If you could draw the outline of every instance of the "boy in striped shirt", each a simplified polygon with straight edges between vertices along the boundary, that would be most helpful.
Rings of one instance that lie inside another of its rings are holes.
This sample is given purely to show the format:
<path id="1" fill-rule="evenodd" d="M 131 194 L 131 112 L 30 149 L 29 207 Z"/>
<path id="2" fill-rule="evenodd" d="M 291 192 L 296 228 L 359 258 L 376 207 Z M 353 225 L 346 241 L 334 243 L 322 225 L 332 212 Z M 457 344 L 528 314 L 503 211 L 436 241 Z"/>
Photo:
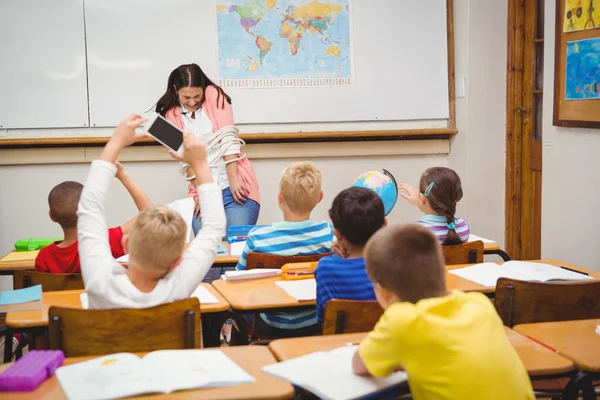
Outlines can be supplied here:
<path id="1" fill-rule="evenodd" d="M 321 187 L 322 175 L 318 168 L 308 162 L 296 162 L 287 167 L 284 171 L 281 178 L 278 196 L 278 204 L 284 215 L 284 221 L 265 227 L 255 228 L 249 233 L 245 248 L 236 267 L 237 270 L 246 270 L 247 255 L 252 252 L 266 253 L 277 255 L 312 255 L 330 252 L 332 247 L 333 231 L 332 225 L 325 221 L 319 222 L 310 220 L 311 213 L 314 208 L 323 198 Z M 311 334 L 318 331 L 318 325 L 315 311 L 261 313 L 261 332 L 277 336 L 294 336 Z"/>
<path id="2" fill-rule="evenodd" d="M 337 254 L 321 258 L 315 271 L 317 290 L 316 306 L 318 323 L 323 323 L 325 304 L 332 299 L 359 300 L 376 300 L 373 285 L 366 272 L 365 261 L 363 254 L 366 243 L 373 234 L 382 227 L 386 225 L 383 202 L 373 190 L 355 187 L 351 187 L 340 192 L 334 200 L 329 215 L 333 223 L 335 235 L 337 239 L 337 245 L 345 257 L 341 257 Z"/>

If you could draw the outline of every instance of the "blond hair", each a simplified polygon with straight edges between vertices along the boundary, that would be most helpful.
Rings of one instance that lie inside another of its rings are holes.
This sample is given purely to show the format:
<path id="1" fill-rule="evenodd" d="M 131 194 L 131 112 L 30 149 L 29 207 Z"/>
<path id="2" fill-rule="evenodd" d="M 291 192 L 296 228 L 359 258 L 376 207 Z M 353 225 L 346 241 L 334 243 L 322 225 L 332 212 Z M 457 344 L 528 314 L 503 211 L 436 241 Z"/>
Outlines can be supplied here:
<path id="1" fill-rule="evenodd" d="M 185 242 L 185 237 L 187 230 L 186 225 L 183 219 L 177 212 L 164 206 L 156 206 L 143 210 L 137 218 L 130 232 L 129 245 L 129 250 L 131 258 L 135 260 L 137 266 L 147 269 L 151 269 L 157 271 L 167 271 L 183 253 Z"/>
<path id="2" fill-rule="evenodd" d="M 290 165 L 283 171 L 280 183 L 280 191 L 290 211 L 298 213 L 302 213 L 311 212 L 321 199 L 321 189 L 322 175 L 319 169 L 311 163 L 306 162 L 296 162 Z"/>

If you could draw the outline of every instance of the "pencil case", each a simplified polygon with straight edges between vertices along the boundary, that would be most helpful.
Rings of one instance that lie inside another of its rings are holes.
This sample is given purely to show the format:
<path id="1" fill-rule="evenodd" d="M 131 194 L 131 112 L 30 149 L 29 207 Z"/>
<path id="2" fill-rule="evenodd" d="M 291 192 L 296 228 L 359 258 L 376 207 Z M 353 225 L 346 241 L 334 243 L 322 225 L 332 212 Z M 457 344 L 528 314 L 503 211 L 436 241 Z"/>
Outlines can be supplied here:
<path id="1" fill-rule="evenodd" d="M 25 238 L 17 241 L 14 245 L 16 251 L 19 252 L 39 250 L 57 241 L 62 240 L 55 238 Z"/>
<path id="2" fill-rule="evenodd" d="M 291 280 L 314 279 L 314 272 L 317 266 L 318 262 L 313 262 L 289 263 L 282 266 L 281 270 L 282 280 Z"/>
<path id="3" fill-rule="evenodd" d="M 238 237 L 247 237 L 250 231 L 255 228 L 267 226 L 265 225 L 237 225 L 235 226 L 231 226 L 227 227 L 226 236 L 230 243 L 240 240 L 237 240 Z"/>
<path id="4" fill-rule="evenodd" d="M 59 350 L 44 350 L 38 351 L 34 350 L 29 352 L 24 356 L 18 360 L 10 367 L 0 374 L 0 391 L 19 392 L 33 391 L 42 383 L 53 375 L 56 369 L 61 366 L 64 360 L 64 353 Z"/>

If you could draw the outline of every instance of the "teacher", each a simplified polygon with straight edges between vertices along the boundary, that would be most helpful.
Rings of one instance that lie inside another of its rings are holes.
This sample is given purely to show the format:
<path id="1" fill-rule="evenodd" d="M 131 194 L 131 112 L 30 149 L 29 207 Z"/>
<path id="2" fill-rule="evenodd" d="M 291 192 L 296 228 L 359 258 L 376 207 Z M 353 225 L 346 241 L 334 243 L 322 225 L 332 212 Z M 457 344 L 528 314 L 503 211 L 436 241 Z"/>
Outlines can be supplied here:
<path id="1" fill-rule="evenodd" d="M 242 140 L 229 140 L 233 134 L 237 134 L 234 124 L 233 111 L 231 105 L 231 98 L 223 90 L 209 79 L 197 64 L 186 64 L 178 67 L 169 74 L 166 93 L 157 101 L 156 111 L 180 129 L 190 131 L 206 144 L 207 159 L 211 170 L 213 181 L 219 185 L 222 190 L 227 226 L 240 225 L 256 225 L 260 209 L 258 184 L 253 167 L 241 150 Z M 195 235 L 201 227 L 197 192 L 192 169 L 182 163 L 182 170 L 190 183 L 187 194 L 194 197 L 196 206 L 192 223 Z M 216 141 L 215 134 L 220 134 L 228 130 L 230 135 Z"/>

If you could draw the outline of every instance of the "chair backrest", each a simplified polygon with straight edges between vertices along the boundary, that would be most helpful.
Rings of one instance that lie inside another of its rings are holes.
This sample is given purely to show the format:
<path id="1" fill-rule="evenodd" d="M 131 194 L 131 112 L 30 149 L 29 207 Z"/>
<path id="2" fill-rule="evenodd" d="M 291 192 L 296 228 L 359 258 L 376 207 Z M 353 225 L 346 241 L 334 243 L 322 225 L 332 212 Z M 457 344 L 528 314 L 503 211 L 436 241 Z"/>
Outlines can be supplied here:
<path id="1" fill-rule="evenodd" d="M 49 312 L 50 348 L 63 350 L 67 357 L 107 354 L 122 352 L 146 352 L 165 349 L 201 348 L 201 331 L 200 306 L 197 298 L 190 298 L 145 309 L 74 309 L 51 306 Z"/>
<path id="2" fill-rule="evenodd" d="M 318 260 L 323 257 L 333 254 L 332 252 L 312 255 L 296 256 L 284 256 L 253 252 L 247 255 L 246 269 L 249 270 L 257 268 L 275 269 L 279 269 L 284 265 L 288 263 L 313 262 Z"/>
<path id="3" fill-rule="evenodd" d="M 13 285 L 14 289 L 20 289 L 42 284 L 42 291 L 78 290 L 85 288 L 81 273 L 62 274 L 48 273 L 20 270 L 22 271 L 16 270 L 13 275 Z"/>
<path id="4" fill-rule="evenodd" d="M 529 323 L 600 318 L 600 281 L 543 283 L 539 282 L 522 281 L 505 278 L 500 278 L 497 283 L 495 294 L 495 306 L 505 325 L 509 327 L 520 324 Z"/>
<path id="5" fill-rule="evenodd" d="M 383 313 L 383 310 L 377 301 L 361 301 L 333 299 L 327 302 L 325 307 L 323 321 L 323 335 L 365 332 L 371 331 Z"/>
<path id="6" fill-rule="evenodd" d="M 448 245 L 442 246 L 443 253 L 446 265 L 483 263 L 484 254 L 484 246 L 482 241 L 475 241 L 456 245 Z"/>

